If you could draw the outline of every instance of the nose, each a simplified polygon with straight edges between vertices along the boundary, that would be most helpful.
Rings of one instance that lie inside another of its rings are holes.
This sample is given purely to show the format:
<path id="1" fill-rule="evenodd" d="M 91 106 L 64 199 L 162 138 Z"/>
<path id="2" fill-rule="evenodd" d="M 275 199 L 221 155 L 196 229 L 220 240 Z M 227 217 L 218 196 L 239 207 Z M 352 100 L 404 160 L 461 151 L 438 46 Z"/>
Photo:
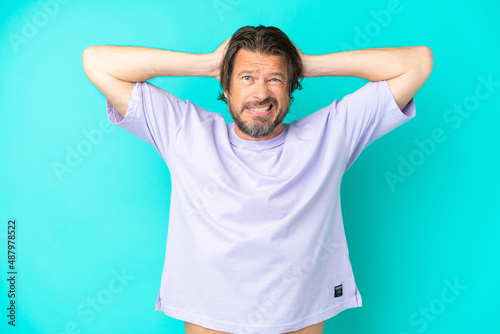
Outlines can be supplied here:
<path id="1" fill-rule="evenodd" d="M 269 97 L 269 92 L 267 82 L 266 82 L 263 80 L 257 80 L 257 81 L 254 87 L 255 89 L 254 93 L 254 97 L 261 101 L 264 100 L 268 97 Z"/>

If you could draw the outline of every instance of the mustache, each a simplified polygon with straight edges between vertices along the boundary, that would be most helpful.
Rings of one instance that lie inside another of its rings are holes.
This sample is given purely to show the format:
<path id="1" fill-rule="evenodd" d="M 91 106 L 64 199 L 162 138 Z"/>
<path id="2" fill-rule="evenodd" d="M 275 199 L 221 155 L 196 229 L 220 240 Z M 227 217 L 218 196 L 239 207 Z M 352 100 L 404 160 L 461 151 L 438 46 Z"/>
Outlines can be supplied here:
<path id="1" fill-rule="evenodd" d="M 249 102 L 244 104 L 243 108 L 247 108 L 270 103 L 274 104 L 276 107 L 278 104 L 278 103 L 276 99 L 272 97 L 267 97 L 267 98 L 261 101 Z"/>

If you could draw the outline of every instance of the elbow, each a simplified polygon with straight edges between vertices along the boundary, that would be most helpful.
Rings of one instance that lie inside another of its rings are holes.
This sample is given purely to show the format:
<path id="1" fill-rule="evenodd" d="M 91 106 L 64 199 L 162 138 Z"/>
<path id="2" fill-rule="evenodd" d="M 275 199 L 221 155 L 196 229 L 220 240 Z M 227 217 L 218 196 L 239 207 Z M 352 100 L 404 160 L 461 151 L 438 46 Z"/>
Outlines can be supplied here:
<path id="1" fill-rule="evenodd" d="M 416 66 L 421 73 L 426 75 L 426 77 L 429 77 L 432 71 L 433 65 L 433 53 L 431 49 L 429 47 L 425 46 L 419 46 L 415 48 L 416 54 L 417 54 L 415 58 L 417 62 Z"/>
<path id="2" fill-rule="evenodd" d="M 85 49 L 82 54 L 82 62 L 85 73 L 87 74 L 96 69 L 97 65 L 98 56 L 97 56 L 99 48 L 99 46 L 90 46 L 86 48 Z"/>

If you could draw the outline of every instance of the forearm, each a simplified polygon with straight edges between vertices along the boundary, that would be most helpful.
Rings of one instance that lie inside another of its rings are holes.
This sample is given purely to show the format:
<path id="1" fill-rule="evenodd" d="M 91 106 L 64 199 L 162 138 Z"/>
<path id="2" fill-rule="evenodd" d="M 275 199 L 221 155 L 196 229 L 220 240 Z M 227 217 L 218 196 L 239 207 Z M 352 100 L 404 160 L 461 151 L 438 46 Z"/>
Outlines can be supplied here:
<path id="1" fill-rule="evenodd" d="M 372 81 L 388 80 L 399 76 L 411 70 L 418 70 L 420 66 L 425 69 L 427 58 L 425 55 L 428 51 L 428 47 L 417 47 L 375 48 L 349 51 L 320 55 L 308 55 L 302 54 L 304 73 L 304 77 L 335 76 L 345 76 L 360 77 Z"/>
<path id="2" fill-rule="evenodd" d="M 142 47 L 116 46 L 105 45 L 103 46 L 91 46 L 84 51 L 83 60 L 86 72 L 97 71 L 102 71 L 120 80 L 130 82 L 141 82 L 155 77 L 164 76 L 216 76 L 216 65 L 213 54 L 194 54 Z"/>

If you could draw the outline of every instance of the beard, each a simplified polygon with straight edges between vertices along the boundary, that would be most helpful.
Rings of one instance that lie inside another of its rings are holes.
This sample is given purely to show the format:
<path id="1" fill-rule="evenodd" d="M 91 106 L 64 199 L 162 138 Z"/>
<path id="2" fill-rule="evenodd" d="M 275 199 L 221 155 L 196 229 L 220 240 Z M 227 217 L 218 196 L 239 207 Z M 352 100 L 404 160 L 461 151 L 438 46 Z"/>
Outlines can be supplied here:
<path id="1" fill-rule="evenodd" d="M 234 107 L 229 98 L 227 100 L 228 110 L 235 123 L 242 132 L 252 137 L 257 138 L 266 136 L 272 133 L 277 126 L 282 123 L 288 112 L 290 103 L 282 107 L 278 104 L 277 100 L 271 97 L 269 97 L 264 100 L 257 103 L 246 103 L 240 108 Z M 272 118 L 274 113 L 268 116 L 251 116 L 251 120 L 247 121 L 243 120 L 244 110 L 247 108 L 257 105 L 267 104 L 272 103 L 277 113 L 276 119 L 272 122 Z"/>

